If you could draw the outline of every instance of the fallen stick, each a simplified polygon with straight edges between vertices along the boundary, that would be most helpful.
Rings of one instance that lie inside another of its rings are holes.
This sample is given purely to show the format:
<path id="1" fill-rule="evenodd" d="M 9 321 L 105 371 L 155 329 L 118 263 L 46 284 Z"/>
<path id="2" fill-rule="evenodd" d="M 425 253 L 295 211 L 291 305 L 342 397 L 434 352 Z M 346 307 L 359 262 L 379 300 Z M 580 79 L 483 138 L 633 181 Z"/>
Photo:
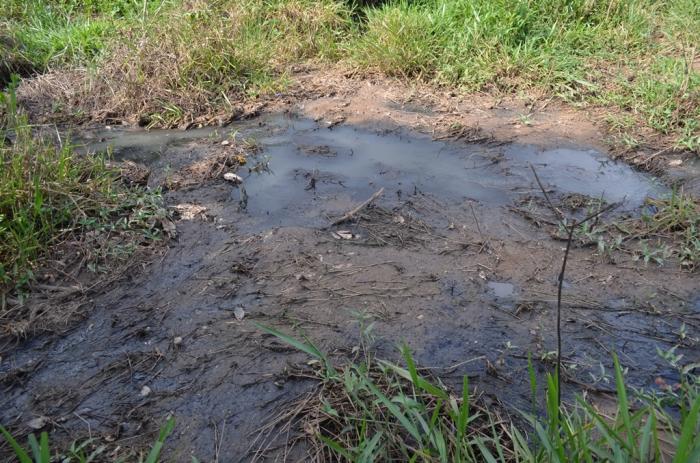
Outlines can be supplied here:
<path id="1" fill-rule="evenodd" d="M 376 192 L 368 199 L 351 210 L 331 223 L 331 226 L 335 226 L 350 220 L 353 216 L 376 200 L 377 198 L 383 194 L 384 188 L 382 187 Z"/>

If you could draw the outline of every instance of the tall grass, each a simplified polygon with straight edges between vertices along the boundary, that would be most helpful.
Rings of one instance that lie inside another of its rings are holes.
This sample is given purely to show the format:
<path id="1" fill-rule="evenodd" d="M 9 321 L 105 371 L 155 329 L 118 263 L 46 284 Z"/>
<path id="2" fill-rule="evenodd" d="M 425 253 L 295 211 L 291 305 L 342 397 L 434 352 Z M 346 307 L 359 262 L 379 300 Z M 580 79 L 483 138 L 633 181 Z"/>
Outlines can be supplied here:
<path id="1" fill-rule="evenodd" d="M 125 32 L 124 39 L 114 43 L 105 62 L 98 70 L 88 86 L 90 110 L 127 118 L 136 115 L 144 125 L 171 126 L 204 114 L 228 112 L 244 98 L 282 89 L 286 82 L 286 69 L 289 65 L 310 60 L 335 60 L 339 58 L 341 36 L 345 34 L 349 25 L 349 10 L 341 3 L 330 0 L 241 0 L 243 1 L 187 2 L 178 7 L 166 8 Z"/>
<path id="2" fill-rule="evenodd" d="M 693 67 L 695 45 L 700 38 L 700 19 L 696 2 L 689 0 L 662 2 L 650 0 L 567 1 L 563 0 L 398 0 L 368 11 L 364 30 L 348 47 L 348 52 L 359 65 L 393 75 L 416 77 L 472 91 L 508 92 L 532 89 L 543 89 L 575 104 L 598 104 L 633 114 L 646 124 L 663 133 L 674 133 L 678 146 L 700 152 L 698 121 L 700 117 L 700 74 Z"/>
<path id="3" fill-rule="evenodd" d="M 17 107 L 14 90 L 0 93 L 0 313 L 4 310 L 8 293 L 22 289 L 33 279 L 41 258 L 62 242 L 81 233 L 92 230 L 97 236 L 111 232 L 110 239 L 121 238 L 120 244 L 124 244 L 132 236 L 140 241 L 145 237 L 147 241 L 158 236 L 158 224 L 156 219 L 164 214 L 158 193 L 135 188 L 128 188 L 117 181 L 118 172 L 108 166 L 103 155 L 78 155 L 67 141 L 58 147 L 55 142 L 40 136 Z M 102 245 L 109 247 L 109 239 Z M 95 241 L 91 246 L 100 247 Z"/>
<path id="4" fill-rule="evenodd" d="M 0 11 L 0 39 L 4 34 L 7 51 L 19 55 L 31 68 L 9 69 L 14 72 L 42 72 L 48 69 L 67 65 L 82 66 L 93 64 L 102 54 L 110 38 L 126 27 L 138 22 L 146 15 L 152 14 L 171 0 L 55 0 L 51 1 L 37 0 L 5 0 Z"/>

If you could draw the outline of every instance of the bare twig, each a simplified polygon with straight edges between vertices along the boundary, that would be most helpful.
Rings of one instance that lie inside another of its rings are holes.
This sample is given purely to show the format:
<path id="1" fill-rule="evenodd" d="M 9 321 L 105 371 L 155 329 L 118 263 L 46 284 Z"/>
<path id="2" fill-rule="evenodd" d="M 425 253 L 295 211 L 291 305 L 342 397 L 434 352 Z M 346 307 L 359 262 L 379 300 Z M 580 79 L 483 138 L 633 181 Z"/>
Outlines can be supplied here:
<path id="1" fill-rule="evenodd" d="M 478 233 L 482 242 L 482 244 L 484 243 L 484 239 L 474 208 L 472 202 L 470 201 L 469 203 L 473 217 L 474 218 Z"/>
<path id="2" fill-rule="evenodd" d="M 360 211 L 369 205 L 382 195 L 384 191 L 383 187 L 376 192 L 368 199 L 351 210 L 331 223 L 332 226 L 338 225 L 347 221 L 351 219 Z"/>
<path id="3" fill-rule="evenodd" d="M 604 213 L 619 206 L 622 203 L 613 203 L 587 216 L 579 221 L 572 219 L 568 220 L 561 210 L 555 207 L 551 201 L 532 164 L 529 165 L 531 169 L 548 205 L 559 219 L 561 224 L 567 231 L 567 243 L 560 272 L 558 277 L 557 296 L 556 331 L 557 335 L 557 358 L 555 375 L 557 383 L 557 409 L 560 414 L 561 402 L 561 388 L 562 384 L 561 379 L 562 353 L 561 322 L 562 300 L 563 284 L 569 255 L 574 234 L 576 227 L 590 220 L 598 217 Z"/>
<path id="4" fill-rule="evenodd" d="M 568 230 L 567 244 L 560 273 L 558 278 L 557 301 L 557 318 L 556 322 L 557 330 L 557 364 L 556 368 L 557 388 L 557 396 L 558 412 L 561 405 L 561 384 L 560 380 L 561 376 L 561 366 L 562 362 L 561 358 L 562 352 L 561 329 L 561 313 L 562 297 L 563 283 L 569 254 L 575 228 L 577 224 L 575 220 L 573 220 Z"/>
<path id="5" fill-rule="evenodd" d="M 565 217 L 562 211 L 555 207 L 551 201 L 548 194 L 547 194 L 546 190 L 541 182 L 533 165 L 530 163 L 530 167 L 541 190 L 549 206 L 559 219 L 563 221 Z"/>

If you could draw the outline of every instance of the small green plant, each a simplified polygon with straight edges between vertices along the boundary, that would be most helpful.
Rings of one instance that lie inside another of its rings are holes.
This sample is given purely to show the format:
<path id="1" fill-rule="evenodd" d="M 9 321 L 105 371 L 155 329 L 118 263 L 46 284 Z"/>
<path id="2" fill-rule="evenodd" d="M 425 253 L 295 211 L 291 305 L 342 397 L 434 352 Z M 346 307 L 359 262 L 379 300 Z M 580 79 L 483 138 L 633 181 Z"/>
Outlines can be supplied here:
<path id="1" fill-rule="evenodd" d="M 90 463 L 106 450 L 103 446 L 98 447 L 88 455 L 85 448 L 91 443 L 90 439 L 80 444 L 73 443 L 66 454 L 59 460 L 54 459 L 52 453 L 58 452 L 57 448 L 52 452 L 49 442 L 49 436 L 47 432 L 42 432 L 38 440 L 33 433 L 28 436 L 28 449 L 20 445 L 17 441 L 4 427 L 0 425 L 0 432 L 13 451 L 15 457 L 19 463 L 50 463 L 54 461 L 60 461 L 64 463 Z M 159 432 L 158 436 L 145 460 L 139 459 L 139 463 L 156 463 L 160 461 L 160 456 L 164 443 L 173 430 L 175 425 L 174 417 L 169 417 Z M 125 460 L 117 460 L 123 463 Z"/>
<path id="2" fill-rule="evenodd" d="M 646 266 L 651 262 L 653 262 L 660 266 L 664 264 L 665 260 L 670 256 L 670 252 L 667 246 L 663 245 L 659 245 L 658 247 L 650 247 L 648 241 L 644 240 L 640 242 L 640 247 L 638 251 L 634 256 L 634 260 L 642 260 Z"/>
<path id="3" fill-rule="evenodd" d="M 162 238 L 163 223 L 167 222 L 167 214 L 159 191 L 128 185 L 118 180 L 119 172 L 108 163 L 105 154 L 77 154 L 67 140 L 58 145 L 29 124 L 26 116 L 18 108 L 13 84 L 6 92 L 0 92 L 0 315 L 6 312 L 8 295 L 21 296 L 33 281 L 45 258 L 73 237 L 82 236 L 84 264 L 94 271 L 118 262 L 123 262 L 137 249 Z M 1 323 L 16 322 L 21 311 L 16 311 L 13 320 L 6 319 Z"/>
<path id="4" fill-rule="evenodd" d="M 672 403 L 681 409 L 680 418 L 665 409 L 669 404 L 637 394 L 637 398 L 630 398 L 624 380 L 624 371 L 617 358 L 613 356 L 617 400 L 614 414 L 599 412 L 591 402 L 579 398 L 573 407 L 558 407 L 558 385 L 555 375 L 547 375 L 544 413 L 522 413 L 529 426 L 520 427 L 499 417 L 496 411 L 479 407 L 477 398 L 470 393 L 466 376 L 461 393 L 456 397 L 443 385 L 422 375 L 406 346 L 401 349 L 405 367 L 369 357 L 369 362 L 333 367 L 329 359 L 309 341 L 302 342 L 276 330 L 258 325 L 263 330 L 314 357 L 324 368 L 318 373 L 323 385 L 318 399 L 301 412 L 303 428 L 324 459 L 367 462 L 393 460 L 433 462 L 519 462 L 668 461 L 687 463 L 698 461 L 700 454 L 700 383 L 686 381 L 683 399 Z M 528 369 L 535 408 L 538 386 L 534 368 L 530 360 Z M 699 365 L 685 366 L 686 374 Z"/>

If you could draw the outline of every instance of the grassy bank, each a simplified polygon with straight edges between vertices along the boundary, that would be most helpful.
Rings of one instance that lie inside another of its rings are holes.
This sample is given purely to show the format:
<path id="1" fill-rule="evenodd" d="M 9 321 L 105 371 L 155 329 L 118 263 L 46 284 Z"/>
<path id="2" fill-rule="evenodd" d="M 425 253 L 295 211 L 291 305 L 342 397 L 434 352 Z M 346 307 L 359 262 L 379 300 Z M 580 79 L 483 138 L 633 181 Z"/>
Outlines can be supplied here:
<path id="1" fill-rule="evenodd" d="M 700 42 L 700 17 L 694 0 L 677 0 L 666 2 L 643 0 L 625 1 L 609 0 L 596 2 L 582 1 L 498 0 L 428 0 L 416 2 L 398 1 L 368 12 L 366 27 L 350 48 L 351 57 L 361 66 L 378 69 L 388 74 L 421 78 L 474 91 L 517 92 L 538 89 L 576 105 L 600 105 L 610 110 L 610 122 L 618 129 L 631 131 L 627 142 L 630 148 L 634 147 L 634 125 L 641 123 L 663 134 L 673 133 L 677 145 L 700 153 L 700 74 L 694 65 L 696 44 Z"/>
<path id="2" fill-rule="evenodd" d="M 159 194 L 139 187 L 128 186 L 119 180 L 119 171 L 107 163 L 104 155 L 78 155 L 66 139 L 60 142 L 41 136 L 34 127 L 28 124 L 25 115 L 17 108 L 14 92 L 0 93 L 0 322 L 0 328 L 15 331 L 10 325 L 24 327 L 23 311 L 17 308 L 25 289 L 37 277 L 37 273 L 52 255 L 62 250 L 59 269 L 46 269 L 47 273 L 79 271 L 72 265 L 79 261 L 93 272 L 97 272 L 127 258 L 138 248 L 160 237 L 161 221 L 166 217 Z M 6 319 L 5 314 L 13 309 L 13 316 Z"/>
<path id="3" fill-rule="evenodd" d="M 237 102 L 281 90 L 290 79 L 293 65 L 310 62 L 341 62 L 358 69 L 421 80 L 467 92 L 554 96 L 575 105 L 604 108 L 610 132 L 624 149 L 635 149 L 655 134 L 679 149 L 700 152 L 700 78 L 697 45 L 700 41 L 700 17 L 695 0 L 570 1 L 518 0 L 432 0 L 371 2 L 290 0 L 199 1 L 161 0 L 108 2 L 68 0 L 50 2 L 51 8 L 38 8 L 46 2 L 14 0 L 0 17 L 7 35 L 37 71 L 54 68 L 72 69 L 88 66 L 81 82 L 65 82 L 85 98 L 61 101 L 65 111 L 133 119 L 149 125 L 172 126 L 202 114 L 229 111 Z"/>

